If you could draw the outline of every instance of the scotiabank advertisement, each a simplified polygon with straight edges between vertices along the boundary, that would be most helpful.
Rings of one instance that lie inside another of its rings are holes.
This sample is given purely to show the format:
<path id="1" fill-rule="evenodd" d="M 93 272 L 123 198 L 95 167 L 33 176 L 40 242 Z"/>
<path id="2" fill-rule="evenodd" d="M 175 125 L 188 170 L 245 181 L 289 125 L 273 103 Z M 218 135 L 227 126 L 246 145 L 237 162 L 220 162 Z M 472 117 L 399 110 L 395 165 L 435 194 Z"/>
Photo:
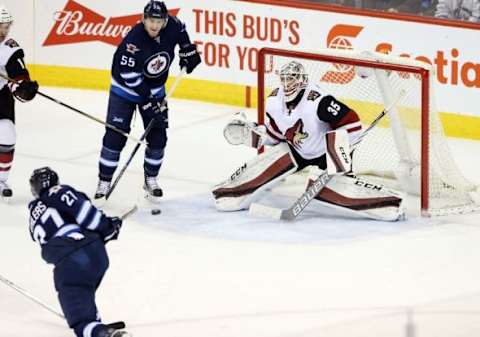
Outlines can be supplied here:
<path id="1" fill-rule="evenodd" d="M 480 30 L 441 26 L 430 24 L 303 9 L 257 4 L 226 0 L 194 1 L 166 1 L 169 11 L 185 22 L 191 38 L 198 46 L 204 62 L 190 77 L 198 79 L 252 86 L 256 86 L 257 52 L 263 47 L 311 51 L 327 48 L 382 51 L 397 56 L 411 58 L 432 64 L 436 70 L 436 87 L 437 106 L 440 111 L 480 116 L 480 110 L 474 102 L 479 101 L 480 77 Z M 6 0 L 5 4 L 17 20 L 11 35 L 16 35 L 26 51 L 28 63 L 109 70 L 115 47 L 139 19 L 146 1 L 82 0 L 52 0 L 46 1 L 24 0 L 20 1 Z M 179 69 L 176 63 L 171 73 Z"/>

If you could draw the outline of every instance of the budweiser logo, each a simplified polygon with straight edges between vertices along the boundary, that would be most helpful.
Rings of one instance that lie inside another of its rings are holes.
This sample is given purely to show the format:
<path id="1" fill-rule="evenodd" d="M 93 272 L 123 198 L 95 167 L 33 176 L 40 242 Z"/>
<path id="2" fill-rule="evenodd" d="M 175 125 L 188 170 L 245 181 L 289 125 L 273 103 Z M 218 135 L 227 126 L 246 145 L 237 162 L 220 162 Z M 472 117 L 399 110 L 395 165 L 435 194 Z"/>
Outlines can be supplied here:
<path id="1" fill-rule="evenodd" d="M 43 44 L 45 46 L 93 41 L 98 41 L 117 46 L 136 23 L 141 20 L 143 14 L 135 14 L 126 16 L 112 17 L 105 17 L 72 0 L 69 0 L 63 10 L 57 11 L 54 14 L 55 23 L 49 34 Z M 175 9 L 168 11 L 172 15 L 176 15 L 180 9 Z"/>

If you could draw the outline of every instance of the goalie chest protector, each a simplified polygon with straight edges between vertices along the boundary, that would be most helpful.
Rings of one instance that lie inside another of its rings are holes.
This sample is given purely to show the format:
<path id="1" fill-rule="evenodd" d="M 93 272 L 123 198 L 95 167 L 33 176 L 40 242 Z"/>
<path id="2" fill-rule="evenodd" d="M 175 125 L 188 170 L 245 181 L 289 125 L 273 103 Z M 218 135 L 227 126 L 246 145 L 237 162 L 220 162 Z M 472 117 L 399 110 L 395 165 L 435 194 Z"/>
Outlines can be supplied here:
<path id="1" fill-rule="evenodd" d="M 266 111 L 273 120 L 276 125 L 289 144 L 293 146 L 300 155 L 305 159 L 313 159 L 322 156 L 326 152 L 325 133 L 332 129 L 329 124 L 319 119 L 317 113 L 318 105 L 322 98 L 328 95 L 321 90 L 317 85 L 308 85 L 304 93 L 302 98 L 295 108 L 291 110 L 287 109 L 284 99 L 283 89 L 279 88 L 277 94 L 268 97 L 266 103 Z"/>

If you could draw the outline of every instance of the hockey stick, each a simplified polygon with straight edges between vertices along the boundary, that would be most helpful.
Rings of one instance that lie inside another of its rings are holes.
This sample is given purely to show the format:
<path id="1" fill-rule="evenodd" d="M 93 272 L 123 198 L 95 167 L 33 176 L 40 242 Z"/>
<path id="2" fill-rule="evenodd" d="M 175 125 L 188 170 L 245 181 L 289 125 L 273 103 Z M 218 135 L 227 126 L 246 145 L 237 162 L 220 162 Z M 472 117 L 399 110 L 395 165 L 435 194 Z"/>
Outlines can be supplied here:
<path id="1" fill-rule="evenodd" d="M 54 314 L 58 317 L 65 320 L 65 316 L 61 313 L 54 309 L 37 298 L 29 293 L 25 290 L 11 281 L 1 275 L 0 276 L 0 280 L 5 284 L 41 306 L 45 309 Z M 124 329 L 126 326 L 123 321 L 120 321 L 107 324 L 107 326 L 117 330 Z"/>
<path id="2" fill-rule="evenodd" d="M 118 174 L 115 180 L 106 194 L 104 199 L 108 200 L 110 196 L 116 187 L 119 181 L 128 167 L 133 158 L 138 150 L 140 144 L 137 143 L 132 152 L 130 156 Z M 165 103 L 171 97 L 177 86 L 186 72 L 186 68 L 184 67 L 176 78 L 164 100 Z M 150 131 L 153 127 L 156 121 L 156 118 L 153 118 L 146 127 L 144 132 L 139 141 L 144 141 L 146 137 Z"/>
<path id="3" fill-rule="evenodd" d="M 0 281 L 18 292 L 41 306 L 45 309 L 54 314 L 60 318 L 65 319 L 64 315 L 51 307 L 22 288 L 13 282 L 1 275 L 0 276 Z M 123 220 L 130 216 L 137 211 L 138 208 L 136 204 L 133 207 L 122 215 L 119 217 Z M 107 325 L 117 329 L 124 329 L 126 325 L 122 322 L 115 322 Z"/>
<path id="4" fill-rule="evenodd" d="M 63 319 L 65 319 L 64 315 L 54 309 L 40 300 L 22 288 L 6 278 L 4 276 L 0 275 L 0 281 L 20 293 L 34 302 L 38 304 L 50 312 Z"/>
<path id="5" fill-rule="evenodd" d="M 333 176 L 328 174 L 327 171 L 321 174 L 293 204 L 289 208 L 281 209 L 257 203 L 252 203 L 248 211 L 253 214 L 269 216 L 274 219 L 281 220 L 286 220 L 290 221 L 295 219 L 317 195 L 325 186 Z M 362 140 L 381 120 L 406 94 L 405 90 L 401 90 L 399 94 L 375 119 L 351 146 L 355 148 Z"/>
<path id="6" fill-rule="evenodd" d="M 111 124 L 107 123 L 96 117 L 80 110 L 61 101 L 43 93 L 37 90 L 37 94 L 60 105 L 80 114 L 81 115 L 97 122 L 128 138 L 132 141 L 138 144 L 145 145 L 147 144 L 143 141 L 138 139 L 132 136 L 120 129 Z M 0 73 L 0 77 L 4 78 L 4 79 L 13 83 L 18 84 L 19 82 L 15 80 L 10 78 L 2 73 Z"/>
<path id="7" fill-rule="evenodd" d="M 134 205 L 133 207 L 122 215 L 120 217 L 121 220 L 125 220 L 126 218 L 130 216 L 138 210 L 138 209 L 137 205 Z"/>

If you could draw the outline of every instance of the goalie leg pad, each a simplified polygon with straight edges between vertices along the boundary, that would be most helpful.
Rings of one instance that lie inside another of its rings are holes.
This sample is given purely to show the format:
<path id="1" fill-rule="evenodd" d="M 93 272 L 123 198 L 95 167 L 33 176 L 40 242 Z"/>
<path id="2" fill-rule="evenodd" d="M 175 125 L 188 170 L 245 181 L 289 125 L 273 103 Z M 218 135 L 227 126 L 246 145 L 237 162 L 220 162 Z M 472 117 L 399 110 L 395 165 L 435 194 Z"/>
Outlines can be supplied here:
<path id="1" fill-rule="evenodd" d="M 326 153 L 327 171 L 329 175 L 343 174 L 343 173 L 351 171 L 352 164 L 350 152 L 350 147 L 348 135 L 347 130 L 343 129 L 339 129 L 333 131 L 327 132 L 326 137 Z"/>
<path id="2" fill-rule="evenodd" d="M 262 194 L 262 192 L 278 183 L 285 177 L 296 171 L 298 166 L 293 157 L 287 144 L 283 143 L 269 149 L 256 157 L 238 169 L 225 181 L 215 186 L 212 192 L 215 200 L 215 205 L 218 210 L 223 211 L 235 211 L 244 209 L 248 209 L 251 203 L 258 199 Z"/>
<path id="3" fill-rule="evenodd" d="M 350 176 L 334 176 L 320 192 L 314 200 L 325 206 L 340 209 L 348 213 L 377 220 L 388 221 L 395 221 L 404 219 L 405 213 L 403 202 L 404 197 L 402 193 L 385 187 L 384 185 L 373 184 L 361 179 Z"/>

